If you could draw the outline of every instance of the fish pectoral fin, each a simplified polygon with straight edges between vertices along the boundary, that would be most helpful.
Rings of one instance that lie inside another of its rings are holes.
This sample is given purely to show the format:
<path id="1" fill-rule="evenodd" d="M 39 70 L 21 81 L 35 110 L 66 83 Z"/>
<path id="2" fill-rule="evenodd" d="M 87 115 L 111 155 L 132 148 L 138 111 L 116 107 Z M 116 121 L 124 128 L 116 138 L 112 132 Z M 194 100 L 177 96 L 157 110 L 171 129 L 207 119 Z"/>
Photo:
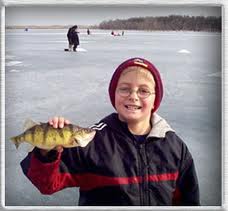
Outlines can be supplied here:
<path id="1" fill-rule="evenodd" d="M 26 119 L 24 125 L 23 130 L 24 128 L 24 132 L 25 131 L 31 128 L 36 125 L 39 125 L 41 123 L 38 123 L 30 119 Z"/>

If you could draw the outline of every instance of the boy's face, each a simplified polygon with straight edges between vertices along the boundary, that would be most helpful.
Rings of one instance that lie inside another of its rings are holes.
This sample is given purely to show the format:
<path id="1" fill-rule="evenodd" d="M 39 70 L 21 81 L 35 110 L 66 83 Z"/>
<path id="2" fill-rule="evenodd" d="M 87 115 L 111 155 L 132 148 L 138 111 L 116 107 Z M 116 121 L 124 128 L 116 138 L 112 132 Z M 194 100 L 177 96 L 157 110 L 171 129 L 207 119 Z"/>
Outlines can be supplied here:
<path id="1" fill-rule="evenodd" d="M 134 68 L 131 67 L 124 70 L 119 79 L 116 90 L 115 95 L 115 107 L 118 113 L 121 120 L 130 123 L 135 123 L 144 121 L 149 123 L 151 114 L 151 110 L 152 110 L 154 106 L 155 94 L 155 84 L 154 79 L 151 73 L 147 70 L 141 68 L 140 71 L 138 67 Z"/>

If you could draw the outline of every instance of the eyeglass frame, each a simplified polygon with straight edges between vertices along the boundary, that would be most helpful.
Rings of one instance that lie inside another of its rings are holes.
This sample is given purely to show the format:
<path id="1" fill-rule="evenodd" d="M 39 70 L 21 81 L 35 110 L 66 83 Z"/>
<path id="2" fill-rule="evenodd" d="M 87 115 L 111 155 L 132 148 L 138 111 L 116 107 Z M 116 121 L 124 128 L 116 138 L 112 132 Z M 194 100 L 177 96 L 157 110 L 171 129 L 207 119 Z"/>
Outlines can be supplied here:
<path id="1" fill-rule="evenodd" d="M 127 87 L 123 88 L 120 87 L 116 89 L 116 92 L 122 97 L 129 97 L 133 92 L 137 92 L 136 93 L 138 97 L 138 98 L 142 99 L 146 99 L 147 98 L 151 95 L 155 95 L 155 92 L 150 92 L 152 91 L 147 90 L 148 92 L 148 96 L 143 97 L 139 95 L 139 93 L 140 89 L 142 89 L 143 88 L 139 88 L 139 89 L 135 90 Z M 129 93 L 127 94 L 126 92 L 126 95 L 122 93 L 121 92 L 121 88 L 123 92 L 124 91 L 123 89 Z"/>

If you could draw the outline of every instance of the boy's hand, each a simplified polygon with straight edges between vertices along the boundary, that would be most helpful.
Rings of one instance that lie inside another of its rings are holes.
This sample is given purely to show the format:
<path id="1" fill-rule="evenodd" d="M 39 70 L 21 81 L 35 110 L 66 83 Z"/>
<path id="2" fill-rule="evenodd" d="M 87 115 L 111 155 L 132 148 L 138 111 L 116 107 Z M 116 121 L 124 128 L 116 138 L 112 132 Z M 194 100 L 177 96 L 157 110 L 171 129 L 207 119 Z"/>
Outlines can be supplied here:
<path id="1" fill-rule="evenodd" d="M 63 128 L 66 123 L 66 125 L 71 123 L 70 122 L 70 121 L 66 119 L 63 117 L 52 117 L 54 118 L 50 118 L 48 122 L 50 122 L 48 123 L 54 127 L 55 128 L 59 128 L 57 127 L 62 128 Z"/>
<path id="2" fill-rule="evenodd" d="M 71 122 L 63 117 L 52 117 L 54 118 L 50 118 L 48 122 L 51 125 L 55 128 L 63 128 L 65 124 L 66 125 L 71 124 L 69 123 Z M 40 152 L 42 156 L 46 156 L 50 150 L 45 150 L 41 149 Z M 63 151 L 63 147 L 61 146 L 57 146 L 52 150 L 55 150 L 59 152 L 62 152 Z"/>

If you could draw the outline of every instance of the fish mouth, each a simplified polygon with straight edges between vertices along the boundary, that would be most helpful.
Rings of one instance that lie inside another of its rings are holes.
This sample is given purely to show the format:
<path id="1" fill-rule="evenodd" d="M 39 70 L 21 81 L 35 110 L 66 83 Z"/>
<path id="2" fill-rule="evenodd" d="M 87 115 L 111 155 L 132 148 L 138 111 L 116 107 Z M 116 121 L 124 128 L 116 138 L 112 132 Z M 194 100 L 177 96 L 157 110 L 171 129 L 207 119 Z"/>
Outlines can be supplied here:
<path id="1" fill-rule="evenodd" d="M 125 108 L 130 111 L 136 111 L 141 109 L 142 107 L 143 106 L 131 105 L 124 105 Z"/>

